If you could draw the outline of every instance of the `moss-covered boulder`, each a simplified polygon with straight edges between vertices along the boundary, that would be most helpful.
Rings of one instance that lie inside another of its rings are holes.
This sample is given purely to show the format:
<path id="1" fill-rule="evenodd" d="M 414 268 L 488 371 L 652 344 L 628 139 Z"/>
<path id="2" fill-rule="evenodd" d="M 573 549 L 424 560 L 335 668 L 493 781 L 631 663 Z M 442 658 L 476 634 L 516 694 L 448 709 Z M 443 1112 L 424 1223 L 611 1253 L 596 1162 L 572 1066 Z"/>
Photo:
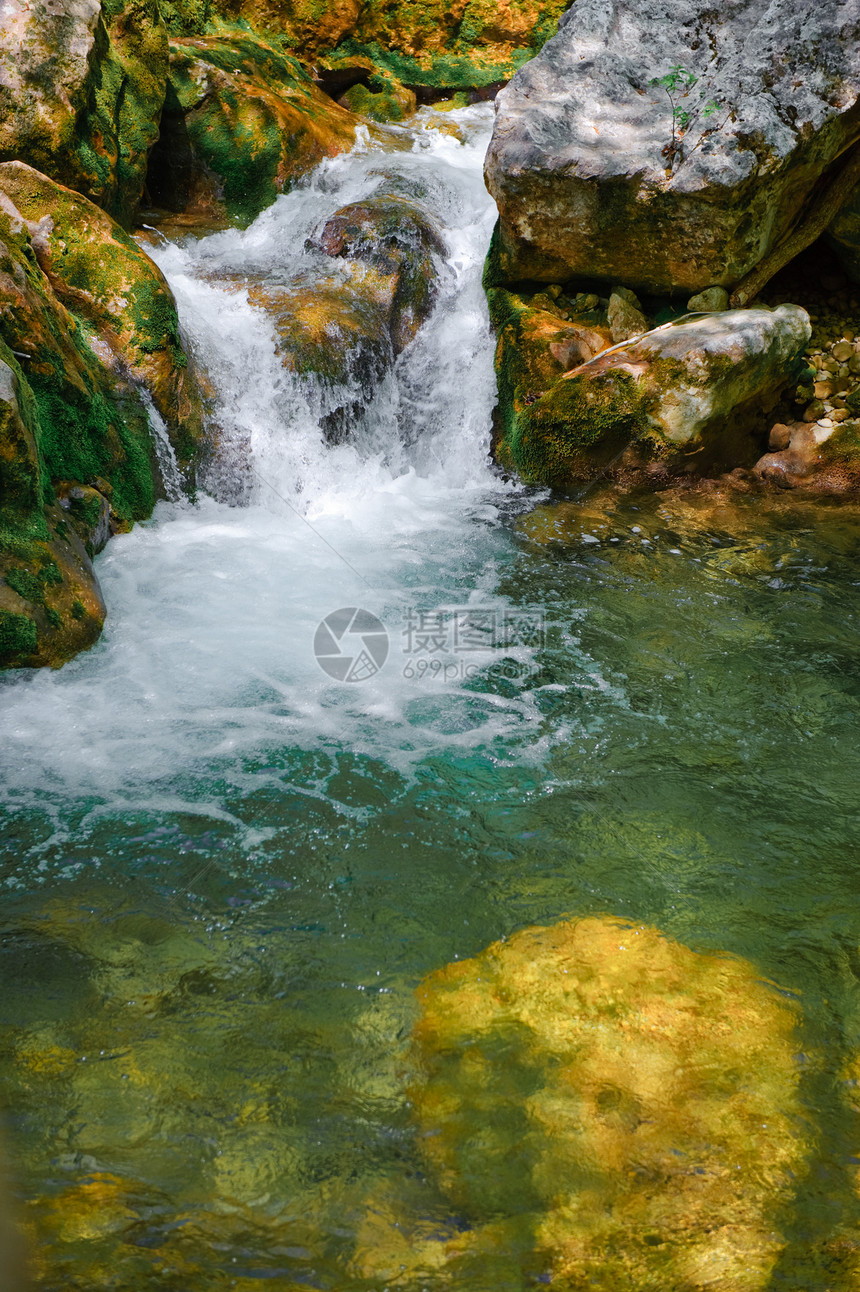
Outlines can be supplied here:
<path id="1" fill-rule="evenodd" d="M 90 317 L 69 308 L 59 297 L 40 265 L 33 243 L 49 226 L 27 221 L 0 187 L 0 341 L 4 366 L 0 422 L 0 604 L 4 618 L 0 639 L 0 666 L 59 664 L 96 640 L 105 611 L 90 561 L 103 534 L 103 503 L 93 496 L 109 500 L 110 531 L 122 530 L 151 513 L 160 483 L 148 413 L 141 391 L 117 363 L 118 351 L 101 339 Z M 85 491 L 74 506 L 69 490 L 79 487 Z M 78 306 L 70 289 L 66 299 Z M 57 245 L 51 255 L 62 255 Z"/>
<path id="2" fill-rule="evenodd" d="M 431 310 L 437 294 L 437 270 L 434 257 L 445 255 L 445 245 L 440 233 L 428 216 L 416 205 L 403 197 L 379 195 L 340 209 L 326 223 L 315 244 L 329 256 L 367 264 L 390 281 L 390 304 L 387 323 L 395 355 L 399 353 L 412 341 Z"/>
<path id="3" fill-rule="evenodd" d="M 417 993 L 421 1016 L 414 1030 L 414 1055 L 418 1074 L 411 1095 L 426 1165 L 462 1219 L 463 1237 L 449 1244 L 448 1259 L 495 1271 L 495 1287 L 541 1282 L 559 1288 L 751 1292 L 768 1287 L 780 1250 L 779 1213 L 805 1166 L 794 1007 L 742 959 L 694 952 L 648 927 L 610 918 L 590 918 L 528 929 L 425 978 Z"/>
<path id="4" fill-rule="evenodd" d="M 128 228 L 143 190 L 149 149 L 157 137 L 167 78 L 167 34 L 156 0 L 78 0 L 60 6 L 41 0 L 31 5 L 11 4 L 0 9 L 0 161 L 19 159 L 83 193 Z"/>
<path id="5" fill-rule="evenodd" d="M 44 506 L 45 480 L 38 445 L 40 430 L 35 401 L 12 351 L 0 340 L 0 668 L 60 664 L 97 640 L 106 612 L 88 554 L 74 524 L 70 525 L 57 505 Z"/>
<path id="6" fill-rule="evenodd" d="M 437 290 L 436 256 L 445 252 L 442 238 L 430 219 L 406 198 L 381 195 L 347 206 L 334 213 L 307 246 L 330 258 L 331 269 L 281 285 L 264 284 L 250 288 L 249 299 L 272 315 L 284 365 L 299 375 L 314 378 L 308 389 L 312 399 L 322 401 L 318 411 L 327 436 L 336 443 L 347 438 L 394 360 L 412 342 L 433 308 Z"/>
<path id="7" fill-rule="evenodd" d="M 417 100 L 415 93 L 392 76 L 372 71 L 367 77 L 351 86 L 338 100 L 343 107 L 356 114 L 381 123 L 394 123 L 402 121 L 416 110 Z"/>
<path id="8" fill-rule="evenodd" d="M 514 294 L 493 288 L 493 310 L 500 330 L 496 359 L 499 382 L 495 451 L 499 462 L 528 480 L 563 488 L 608 472 L 623 477 L 668 473 L 706 474 L 755 463 L 772 413 L 781 395 L 795 380 L 811 330 L 806 313 L 795 306 L 684 317 L 605 350 L 567 372 L 559 371 L 569 354 L 561 345 L 565 323 L 525 305 Z"/>
<path id="9" fill-rule="evenodd" d="M 129 375 L 147 389 L 168 430 L 180 469 L 188 477 L 203 437 L 202 404 L 196 381 L 181 339 L 175 302 L 171 290 L 160 270 L 118 224 L 87 199 L 19 162 L 0 164 L 0 186 L 26 220 L 37 260 L 58 298 L 95 331 L 100 358 L 123 379 Z"/>
<path id="10" fill-rule="evenodd" d="M 274 44 L 241 30 L 218 35 L 170 40 L 170 76 L 159 142 L 151 157 L 148 184 L 151 200 L 169 211 L 225 212 L 229 219 L 245 225 L 321 161 L 352 147 L 357 119 L 333 101 L 313 81 L 306 68 Z"/>

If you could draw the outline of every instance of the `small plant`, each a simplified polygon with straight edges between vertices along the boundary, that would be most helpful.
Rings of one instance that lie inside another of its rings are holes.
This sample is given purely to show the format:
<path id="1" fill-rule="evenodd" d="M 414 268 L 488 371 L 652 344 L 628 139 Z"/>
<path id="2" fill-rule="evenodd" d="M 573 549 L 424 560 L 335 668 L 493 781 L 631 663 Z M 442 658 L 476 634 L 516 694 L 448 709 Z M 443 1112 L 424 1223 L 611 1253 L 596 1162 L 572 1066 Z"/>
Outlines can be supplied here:
<path id="1" fill-rule="evenodd" d="M 720 111 L 721 104 L 715 100 L 705 101 L 705 93 L 700 90 L 698 102 L 685 103 L 700 79 L 681 64 L 675 64 L 665 76 L 651 79 L 650 86 L 664 89 L 669 99 L 671 107 L 671 138 L 661 152 L 667 160 L 667 170 L 670 171 L 683 160 L 683 138 L 699 120 L 707 121 Z M 705 136 L 722 128 L 723 121 L 720 126 L 714 126 L 701 132 L 697 142 L 687 155 L 691 155 L 701 143 Z"/>

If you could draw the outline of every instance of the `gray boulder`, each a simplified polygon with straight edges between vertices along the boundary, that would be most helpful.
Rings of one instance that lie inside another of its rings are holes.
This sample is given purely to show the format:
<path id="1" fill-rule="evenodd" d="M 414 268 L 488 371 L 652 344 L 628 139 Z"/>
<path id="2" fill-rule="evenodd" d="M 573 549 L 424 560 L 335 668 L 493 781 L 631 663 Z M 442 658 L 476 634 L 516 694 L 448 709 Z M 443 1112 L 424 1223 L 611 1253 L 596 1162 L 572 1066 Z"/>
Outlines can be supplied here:
<path id="1" fill-rule="evenodd" d="M 500 461 L 531 481 L 562 487 L 611 472 L 625 477 L 642 472 L 707 474 L 753 463 L 758 455 L 755 436 L 764 434 L 779 397 L 794 379 L 812 331 L 807 313 L 795 305 L 783 305 L 776 309 L 749 309 L 685 317 L 606 350 L 562 376 L 540 398 L 518 404 L 495 449 Z"/>
<path id="2" fill-rule="evenodd" d="M 578 0 L 562 18 L 559 32 L 498 96 L 496 124 L 486 163 L 486 180 L 501 212 L 496 261 L 500 280 L 563 281 L 575 276 L 624 282 L 651 293 L 735 286 L 787 232 L 819 178 L 860 135 L 860 3 L 856 0 L 730 0 L 718 8 L 704 0 Z M 666 89 L 651 83 L 679 66 L 697 80 L 691 86 L 684 77 L 673 92 L 676 116 Z"/>

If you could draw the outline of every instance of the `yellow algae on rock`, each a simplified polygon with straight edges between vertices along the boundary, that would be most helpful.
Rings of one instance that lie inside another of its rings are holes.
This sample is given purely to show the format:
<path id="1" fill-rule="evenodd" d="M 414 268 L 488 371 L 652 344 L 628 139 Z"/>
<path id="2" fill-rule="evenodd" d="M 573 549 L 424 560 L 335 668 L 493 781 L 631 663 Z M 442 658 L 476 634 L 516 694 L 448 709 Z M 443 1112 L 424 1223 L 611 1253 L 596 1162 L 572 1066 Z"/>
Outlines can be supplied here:
<path id="1" fill-rule="evenodd" d="M 485 1228 L 514 1225 L 519 1246 L 527 1236 L 527 1254 L 514 1259 L 530 1274 L 561 1288 L 764 1289 L 780 1251 L 780 1208 L 791 1201 L 793 1181 L 803 1169 L 804 1150 L 795 1121 L 799 1108 L 793 1040 L 797 1011 L 742 959 L 694 952 L 650 928 L 611 918 L 590 918 L 526 930 L 466 961 L 451 964 L 425 979 L 417 991 L 422 1014 L 414 1032 L 415 1056 L 422 1074 L 412 1093 L 424 1158 L 453 1204 L 469 1219 L 477 1245 Z"/>

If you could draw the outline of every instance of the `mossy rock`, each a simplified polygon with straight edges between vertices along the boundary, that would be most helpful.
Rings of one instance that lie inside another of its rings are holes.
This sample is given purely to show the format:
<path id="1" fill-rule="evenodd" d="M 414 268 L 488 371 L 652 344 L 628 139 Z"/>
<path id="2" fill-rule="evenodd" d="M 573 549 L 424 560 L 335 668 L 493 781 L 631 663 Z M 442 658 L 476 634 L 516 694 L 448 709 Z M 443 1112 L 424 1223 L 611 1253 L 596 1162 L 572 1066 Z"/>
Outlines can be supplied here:
<path id="1" fill-rule="evenodd" d="M 173 293 L 160 270 L 121 226 L 87 199 L 20 162 L 0 164 L 0 189 L 8 194 L 31 229 L 37 260 L 58 298 L 96 332 L 105 355 L 126 366 L 132 377 L 148 390 L 167 427 L 180 469 L 187 478 L 192 471 L 203 437 L 202 403 L 196 380 L 183 345 Z"/>
<path id="2" fill-rule="evenodd" d="M 285 45 L 315 62 L 328 56 L 368 57 L 378 70 L 387 72 L 405 85 L 444 90 L 482 87 L 506 81 L 556 33 L 559 18 L 566 7 L 565 0 L 539 5 L 530 0 L 461 0 L 452 6 L 440 0 L 343 0 L 234 0 L 196 0 L 187 8 L 168 0 L 164 13 L 174 35 L 187 35 L 244 23 L 257 31 L 270 33 Z"/>
<path id="3" fill-rule="evenodd" d="M 358 83 L 345 92 L 338 101 L 341 105 L 357 115 L 363 116 L 380 123 L 396 123 L 402 121 L 416 110 L 417 102 L 414 92 L 401 85 L 396 79 L 387 76 L 373 75 L 367 84 Z"/>
<path id="4" fill-rule="evenodd" d="M 427 215 L 414 203 L 403 197 L 381 193 L 375 196 L 342 208 L 329 218 L 315 241 L 316 245 L 329 256 L 362 262 L 371 266 L 382 275 L 395 281 L 387 323 L 395 355 L 399 354 L 416 336 L 419 328 L 429 316 L 437 295 L 437 271 L 434 257 L 444 255 L 446 250 L 441 234 Z"/>
<path id="5" fill-rule="evenodd" d="M 794 1004 L 762 980 L 754 965 L 733 957 L 694 952 L 649 927 L 604 917 L 564 921 L 549 928 L 530 928 L 429 976 L 416 991 L 421 1016 L 414 1030 L 415 1081 L 410 1092 L 426 1167 L 463 1220 L 463 1238 L 452 1246 L 479 1270 L 487 1258 L 498 1264 L 496 1286 L 514 1286 L 517 1276 L 563 1288 L 764 1292 L 781 1251 L 779 1214 L 805 1161 Z"/>
<path id="6" fill-rule="evenodd" d="M 89 197 L 128 228 L 144 188 L 148 151 L 157 137 L 167 78 L 167 34 L 156 0 L 93 0 L 92 4 L 56 7 L 41 0 L 25 9 L 17 7 L 18 21 L 13 30 L 11 16 L 0 20 L 0 161 L 21 159 Z"/>
<path id="7" fill-rule="evenodd" d="M 304 67 L 274 45 L 245 31 L 226 35 L 171 40 L 170 77 L 161 138 L 150 160 L 149 187 L 153 202 L 171 211 L 224 211 L 230 220 L 245 225 L 322 161 L 353 146 L 357 119 L 330 99 L 315 84 Z"/>
<path id="8" fill-rule="evenodd" d="M 719 474 L 738 466 L 751 467 L 759 457 L 777 402 L 795 379 L 810 332 L 808 316 L 796 306 L 689 316 L 610 347 L 570 367 L 575 354 L 609 336 L 600 325 L 535 307 L 542 295 L 495 286 L 491 263 L 485 276 L 492 319 L 498 333 L 496 356 L 498 399 L 494 422 L 494 451 L 500 464 L 530 481 L 564 489 L 608 472 L 621 478 L 649 480 L 671 474 Z"/>
<path id="9" fill-rule="evenodd" d="M 96 546 L 91 533 L 57 505 L 56 484 L 98 492 L 110 500 L 110 529 L 123 529 L 152 512 L 159 478 L 148 414 L 137 389 L 123 374 L 118 351 L 106 346 L 87 319 L 71 311 L 58 296 L 38 261 L 29 229 L 48 234 L 50 221 L 30 225 L 0 188 L 0 557 L 1 667 L 59 665 L 97 639 L 104 617 L 104 605 L 89 558 Z M 74 289 L 66 288 L 67 299 L 74 302 Z"/>

